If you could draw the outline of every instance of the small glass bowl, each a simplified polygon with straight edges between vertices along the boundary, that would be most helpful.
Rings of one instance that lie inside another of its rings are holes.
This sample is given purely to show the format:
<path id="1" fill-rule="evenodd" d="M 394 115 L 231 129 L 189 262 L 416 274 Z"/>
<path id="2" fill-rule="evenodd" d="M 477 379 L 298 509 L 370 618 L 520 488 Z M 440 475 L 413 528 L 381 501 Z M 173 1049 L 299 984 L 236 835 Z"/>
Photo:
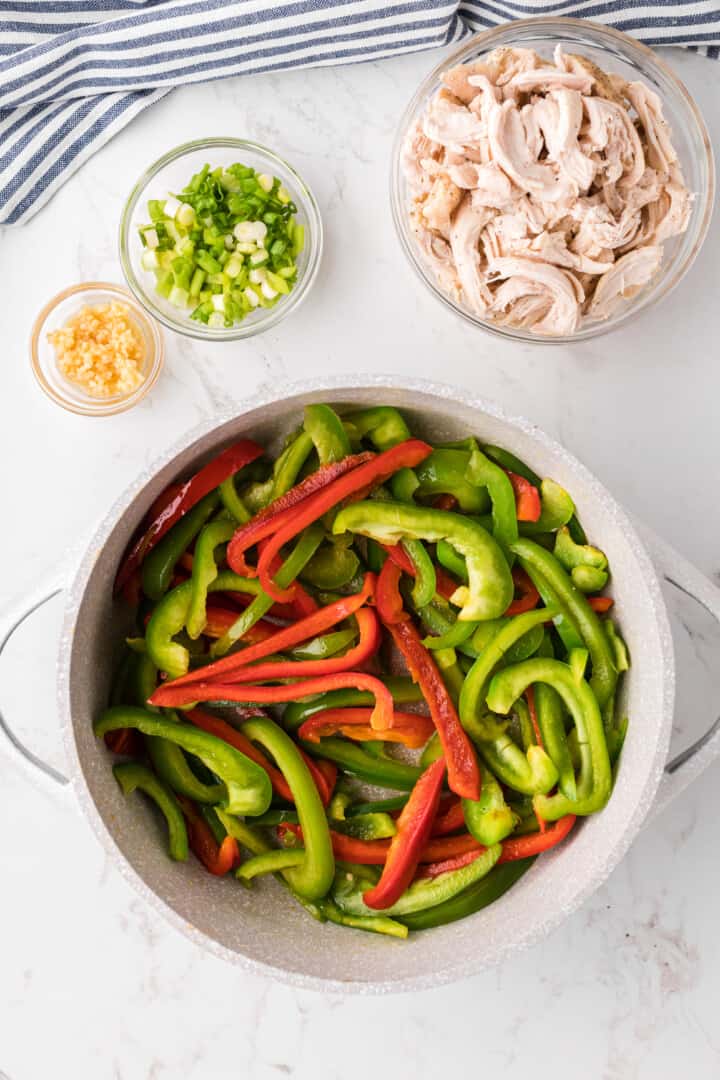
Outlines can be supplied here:
<path id="1" fill-rule="evenodd" d="M 45 393 L 54 401 L 69 411 L 88 416 L 108 416 L 127 410 L 139 402 L 156 382 L 164 363 L 164 346 L 160 328 L 143 310 L 126 288 L 109 283 L 91 282 L 70 286 L 50 300 L 38 315 L 31 333 L 30 348 L 33 373 Z M 121 302 L 128 308 L 130 317 L 144 342 L 144 381 L 131 393 L 101 398 L 90 396 L 78 385 L 64 377 L 59 371 L 54 347 L 48 340 L 48 333 L 61 328 L 84 307 L 110 303 Z"/>
<path id="2" fill-rule="evenodd" d="M 588 21 L 561 17 L 527 19 L 511 22 L 477 35 L 440 62 L 421 84 L 401 119 L 392 152 L 391 191 L 392 216 L 400 243 L 415 272 L 440 302 L 472 325 L 506 339 L 539 344 L 562 344 L 589 340 L 624 325 L 663 298 L 682 280 L 695 259 L 706 236 L 712 213 L 715 185 L 714 160 L 708 132 L 700 112 L 683 83 L 658 55 L 640 42 L 612 28 Z M 557 43 L 570 52 L 582 52 L 605 71 L 618 73 L 629 81 L 642 80 L 660 96 L 688 189 L 695 194 L 689 225 L 685 233 L 665 241 L 661 268 L 648 285 L 607 320 L 585 323 L 575 334 L 558 337 L 541 335 L 484 320 L 442 290 L 424 259 L 410 227 L 408 193 L 402 167 L 402 147 L 405 135 L 440 87 L 442 73 L 450 68 L 476 59 L 503 45 L 532 48 L 549 60 Z"/>
<path id="3" fill-rule="evenodd" d="M 209 138 L 186 143 L 170 151 L 148 168 L 135 185 L 124 208 L 120 226 L 120 260 L 127 283 L 137 299 L 150 313 L 167 327 L 181 334 L 205 341 L 227 341 L 251 337 L 276 325 L 296 309 L 309 292 L 318 272 L 323 246 L 323 231 L 319 208 L 311 191 L 296 171 L 275 153 L 251 141 L 232 138 Z M 211 167 L 228 166 L 237 162 L 277 177 L 289 192 L 297 208 L 296 220 L 305 226 L 305 246 L 297 261 L 298 269 L 297 280 L 290 293 L 270 308 L 258 307 L 232 328 L 214 328 L 190 319 L 191 312 L 176 308 L 156 292 L 154 274 L 141 268 L 142 245 L 138 228 L 150 221 L 146 205 L 149 199 L 166 199 L 170 193 L 178 194 L 207 162 Z"/>

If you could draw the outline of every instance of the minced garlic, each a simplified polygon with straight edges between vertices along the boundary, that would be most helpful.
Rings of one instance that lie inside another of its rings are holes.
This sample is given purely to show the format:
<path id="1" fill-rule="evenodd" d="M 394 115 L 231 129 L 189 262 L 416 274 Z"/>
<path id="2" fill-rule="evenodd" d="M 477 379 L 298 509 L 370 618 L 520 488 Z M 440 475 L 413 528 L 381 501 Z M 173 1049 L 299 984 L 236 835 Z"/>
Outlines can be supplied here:
<path id="1" fill-rule="evenodd" d="M 110 303 L 84 307 L 59 329 L 48 334 L 48 340 L 55 349 L 58 369 L 63 376 L 80 387 L 91 397 L 106 398 L 132 393 L 144 380 L 144 346 L 141 334 L 132 320 L 128 306 L 116 301 Z"/>

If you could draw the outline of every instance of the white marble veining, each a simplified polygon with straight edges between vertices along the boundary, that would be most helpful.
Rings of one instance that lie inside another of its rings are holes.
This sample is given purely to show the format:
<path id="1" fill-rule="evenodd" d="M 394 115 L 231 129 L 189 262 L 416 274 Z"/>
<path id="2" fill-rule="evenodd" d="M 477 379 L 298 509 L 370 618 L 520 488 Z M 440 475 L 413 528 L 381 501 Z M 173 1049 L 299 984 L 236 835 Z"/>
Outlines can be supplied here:
<path id="1" fill-rule="evenodd" d="M 144 114 L 87 165 L 27 227 L 0 235 L 4 325 L 4 423 L 0 431 L 5 523 L 0 535 L 0 605 L 16 604 L 42 578 L 61 574 L 68 557 L 135 474 L 183 430 L 255 390 L 310 375 L 398 371 L 453 381 L 533 419 L 571 448 L 628 507 L 714 578 L 719 573 L 720 502 L 717 498 L 720 222 L 715 221 L 704 250 L 688 279 L 665 303 L 620 334 L 571 348 L 516 346 L 478 334 L 437 306 L 414 279 L 393 238 L 387 197 L 389 148 L 397 116 L 436 55 L 421 55 L 375 64 L 230 81 L 178 91 Z M 27 1080 L 57 1075 L 78 1080 L 258 1080 L 287 1076 L 310 1080 L 493 1075 L 511 1079 L 665 1080 L 682 1070 L 704 1080 L 720 1076 L 718 887 L 717 765 L 644 833 L 605 887 L 544 944 L 489 974 L 435 991 L 389 998 L 337 998 L 296 991 L 245 975 L 200 951 L 145 907 L 110 865 L 70 799 L 27 778 L 0 744 L 3 783 L 0 789 L 0 1075 Z M 147 401 L 133 412 L 100 421 L 65 414 L 41 395 L 30 374 L 26 337 L 40 304 L 72 280 L 122 280 L 116 256 L 116 229 L 124 197 L 146 163 L 179 141 L 210 134 L 245 135 L 271 145 L 295 164 L 315 189 L 325 220 L 327 245 L 319 280 L 302 310 L 274 331 L 244 344 L 209 347 L 167 335 L 168 370 Z M 55 732 L 54 651 L 62 604 L 55 600 L 12 642 L 0 670 L 0 702 L 27 741 L 61 767 Z M 678 739 L 687 739 L 718 713 L 718 630 L 684 598 L 672 597 L 680 668 Z M 720 65 L 675 51 L 671 59 L 704 110 L 716 146 L 720 144 Z"/>

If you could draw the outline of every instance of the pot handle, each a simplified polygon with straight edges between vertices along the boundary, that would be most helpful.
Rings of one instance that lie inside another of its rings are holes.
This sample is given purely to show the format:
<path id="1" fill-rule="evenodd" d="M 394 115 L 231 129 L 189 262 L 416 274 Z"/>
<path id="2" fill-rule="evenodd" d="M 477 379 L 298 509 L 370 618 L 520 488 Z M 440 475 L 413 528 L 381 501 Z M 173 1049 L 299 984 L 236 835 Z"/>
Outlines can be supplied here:
<path id="1" fill-rule="evenodd" d="M 15 633 L 30 616 L 63 591 L 64 584 L 57 580 L 39 589 L 36 595 L 23 601 L 21 606 L 5 615 L 0 633 L 0 660 L 6 647 Z M 24 768 L 41 774 L 56 787 L 67 787 L 70 783 L 68 778 L 53 766 L 43 760 L 25 745 L 10 725 L 0 707 L 0 728 L 6 737 L 8 744 L 22 763 Z"/>
<path id="2" fill-rule="evenodd" d="M 644 525 L 637 527 L 663 581 L 671 585 L 696 601 L 720 623 L 720 590 L 701 572 L 683 556 Z M 650 813 L 651 818 L 661 812 L 698 777 L 720 754 L 720 715 L 704 734 L 688 747 L 667 762 L 655 802 Z"/>

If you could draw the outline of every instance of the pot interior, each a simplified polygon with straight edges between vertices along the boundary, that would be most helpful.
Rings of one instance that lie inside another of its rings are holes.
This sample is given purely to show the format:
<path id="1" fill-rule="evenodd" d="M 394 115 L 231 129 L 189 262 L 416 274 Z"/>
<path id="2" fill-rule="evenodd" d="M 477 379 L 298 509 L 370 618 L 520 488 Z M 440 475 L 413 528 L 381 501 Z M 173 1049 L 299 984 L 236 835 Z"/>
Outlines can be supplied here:
<path id="1" fill-rule="evenodd" d="M 500 960 L 508 951 L 536 940 L 582 902 L 600 884 L 625 851 L 651 805 L 666 759 L 672 710 L 673 664 L 667 618 L 654 570 L 627 519 L 603 488 L 569 455 L 527 422 L 506 420 L 493 406 L 458 396 L 447 388 L 417 389 L 394 384 L 313 390 L 256 406 L 195 438 L 156 472 L 148 482 L 126 495 L 113 519 L 99 532 L 72 591 L 67 626 L 71 652 L 61 662 L 61 702 L 80 800 L 106 846 L 115 851 L 136 885 L 178 926 L 220 955 L 299 984 L 374 991 L 431 985 L 477 971 Z M 620 707 L 627 710 L 631 723 L 609 807 L 579 827 L 565 845 L 538 860 L 528 874 L 498 902 L 468 919 L 399 941 L 314 922 L 272 878 L 245 890 L 232 879 L 213 879 L 194 860 L 178 865 L 167 858 L 161 823 L 141 797 L 124 798 L 111 774 L 112 756 L 92 734 L 92 719 L 106 706 L 114 663 L 127 628 L 126 617 L 112 599 L 112 584 L 123 550 L 151 503 L 168 482 L 189 472 L 232 440 L 249 434 L 273 451 L 301 420 L 303 405 L 315 400 L 353 408 L 382 402 L 402 408 L 414 434 L 439 442 L 472 434 L 515 452 L 541 475 L 553 477 L 571 492 L 591 541 L 606 550 L 612 568 L 616 618 L 630 650 L 633 668 L 625 679 Z"/>

